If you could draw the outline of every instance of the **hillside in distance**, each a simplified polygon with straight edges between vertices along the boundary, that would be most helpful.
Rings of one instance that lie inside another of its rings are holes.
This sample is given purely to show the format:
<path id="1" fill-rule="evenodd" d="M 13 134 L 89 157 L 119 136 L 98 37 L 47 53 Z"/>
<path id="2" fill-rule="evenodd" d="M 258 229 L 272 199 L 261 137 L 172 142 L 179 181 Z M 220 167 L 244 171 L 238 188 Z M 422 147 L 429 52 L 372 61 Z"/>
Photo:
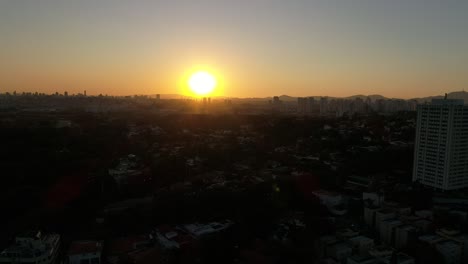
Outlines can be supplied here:
<path id="1" fill-rule="evenodd" d="M 333 99 L 343 99 L 352 100 L 358 98 L 365 100 L 369 97 L 373 102 L 382 99 L 388 100 L 389 99 L 402 99 L 400 98 L 389 98 L 379 94 L 365 95 L 360 94 L 346 97 L 340 97 L 318 96 L 302 96 L 298 97 L 296 96 L 282 95 L 278 96 L 281 101 L 289 102 L 293 102 L 297 101 L 297 98 L 304 97 L 314 97 L 316 100 L 322 97 Z M 251 102 L 257 102 L 268 101 L 273 100 L 273 96 L 267 97 L 235 97 L 221 96 L 217 96 L 212 98 L 221 99 L 229 99 L 234 101 Z M 468 92 L 462 91 L 455 91 L 447 94 L 447 99 L 462 99 L 468 103 Z M 420 103 L 429 102 L 433 99 L 439 99 L 444 98 L 444 95 L 434 95 L 436 96 L 431 96 L 415 98 L 405 99 L 403 100 L 416 100 Z M 185 96 L 180 94 L 160 94 L 160 99 L 177 99 L 190 98 L 189 96 Z M 154 93 L 151 97 L 157 97 Z"/>
<path id="2" fill-rule="evenodd" d="M 455 91 L 453 92 L 447 93 L 447 98 L 450 99 L 463 99 L 467 105 L 468 101 L 468 92 L 462 91 Z M 430 102 L 433 99 L 440 99 L 444 98 L 445 95 L 440 95 L 436 96 L 432 96 L 420 98 L 412 98 L 420 103 L 426 102 Z"/>

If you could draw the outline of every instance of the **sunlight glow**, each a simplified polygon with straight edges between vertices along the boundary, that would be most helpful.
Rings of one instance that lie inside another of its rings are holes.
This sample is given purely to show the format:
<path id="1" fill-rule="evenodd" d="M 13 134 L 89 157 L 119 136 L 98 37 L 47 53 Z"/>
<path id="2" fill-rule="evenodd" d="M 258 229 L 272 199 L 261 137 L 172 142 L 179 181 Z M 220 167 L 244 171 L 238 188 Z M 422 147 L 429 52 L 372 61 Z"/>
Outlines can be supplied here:
<path id="1" fill-rule="evenodd" d="M 189 86 L 194 93 L 198 95 L 207 95 L 213 92 L 213 91 L 217 84 L 216 80 L 213 75 L 207 72 L 201 71 L 200 71 L 191 75 L 188 82 Z"/>

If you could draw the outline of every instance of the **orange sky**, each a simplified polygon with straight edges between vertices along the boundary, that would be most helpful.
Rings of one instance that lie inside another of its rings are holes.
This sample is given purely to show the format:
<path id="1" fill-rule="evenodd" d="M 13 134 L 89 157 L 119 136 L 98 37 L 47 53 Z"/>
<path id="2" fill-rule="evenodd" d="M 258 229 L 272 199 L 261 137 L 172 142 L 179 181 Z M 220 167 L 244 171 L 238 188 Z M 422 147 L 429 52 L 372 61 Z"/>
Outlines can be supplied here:
<path id="1" fill-rule="evenodd" d="M 331 1 L 323 0 L 311 1 L 299 0 L 283 1 L 273 0 L 229 1 L 225 0 L 175 1 L 93 1 L 87 0 L 71 2 L 48 0 L 31 1 L 0 1 L 0 91 L 62 92 L 77 93 L 87 90 L 88 94 L 110 94 L 117 95 L 186 93 L 187 74 L 197 69 L 210 71 L 217 77 L 219 84 L 215 95 L 239 97 L 260 97 L 276 95 L 306 96 L 310 95 L 347 96 L 358 94 L 381 94 L 388 97 L 410 98 L 441 94 L 466 88 L 468 81 L 468 33 L 468 5 L 466 1 L 447 0 L 442 3 L 435 0 L 387 1 L 358 0 L 352 2 L 343 0 Z"/>

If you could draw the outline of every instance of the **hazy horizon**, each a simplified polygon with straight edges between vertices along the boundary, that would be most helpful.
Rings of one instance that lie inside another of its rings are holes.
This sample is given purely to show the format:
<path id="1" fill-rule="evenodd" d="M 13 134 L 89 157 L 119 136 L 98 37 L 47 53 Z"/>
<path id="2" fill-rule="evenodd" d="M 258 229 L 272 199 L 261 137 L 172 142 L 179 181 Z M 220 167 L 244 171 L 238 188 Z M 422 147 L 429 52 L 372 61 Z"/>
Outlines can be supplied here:
<path id="1" fill-rule="evenodd" d="M 468 15 L 468 2 L 452 0 L 442 2 L 434 0 L 395 1 L 347 0 L 286 1 L 269 0 L 233 1 L 222 0 L 182 1 L 80 1 L 68 2 L 51 0 L 21 1 L 0 1 L 0 92 L 25 91 L 47 93 L 59 92 L 80 93 L 84 90 L 89 94 L 129 95 L 138 94 L 184 94 L 185 82 L 188 73 L 196 69 L 208 70 L 214 74 L 220 83 L 212 96 L 241 97 L 265 97 L 275 95 L 344 97 L 362 94 L 379 94 L 389 98 L 412 98 L 442 95 L 448 91 L 461 91 L 468 85 Z"/>
<path id="2" fill-rule="evenodd" d="M 200 96 L 194 95 L 188 95 L 173 93 L 167 93 L 157 94 L 159 93 L 143 94 L 122 94 L 124 95 L 106 94 L 102 93 L 98 94 L 91 94 L 86 91 L 86 96 L 108 96 L 115 97 L 138 96 L 144 96 L 155 97 L 160 94 L 162 100 L 163 99 L 180 99 L 189 98 L 202 99 L 203 97 L 216 99 L 220 98 L 227 99 L 266 99 L 276 97 L 274 96 L 282 97 L 284 96 L 294 98 L 320 97 L 339 98 L 348 98 L 361 96 L 366 97 L 380 96 L 387 99 L 401 99 L 406 100 L 427 98 L 434 97 L 442 97 L 446 94 L 438 94 L 428 95 L 416 97 L 410 97 L 406 98 L 402 97 L 392 97 L 386 96 L 382 94 L 356 94 L 343 96 L 317 95 L 313 95 L 313 94 L 297 96 L 286 94 L 269 95 L 261 96 L 253 96 L 247 97 L 237 96 L 215 95 Z M 83 95 L 84 90 L 80 92 L 72 93 L 65 91 L 59 91 L 47 93 L 40 92 L 40 94 L 49 95 L 53 95 L 56 93 L 63 96 L 65 92 L 67 92 L 68 96 L 76 96 Z M 15 90 L 16 94 L 21 96 L 23 92 L 27 94 L 34 94 L 38 91 L 22 91 L 20 92 Z M 450 91 L 446 92 L 449 96 L 454 93 L 468 93 L 461 89 L 460 91 Z M 8 90 L 7 92 L 11 94 Z"/>

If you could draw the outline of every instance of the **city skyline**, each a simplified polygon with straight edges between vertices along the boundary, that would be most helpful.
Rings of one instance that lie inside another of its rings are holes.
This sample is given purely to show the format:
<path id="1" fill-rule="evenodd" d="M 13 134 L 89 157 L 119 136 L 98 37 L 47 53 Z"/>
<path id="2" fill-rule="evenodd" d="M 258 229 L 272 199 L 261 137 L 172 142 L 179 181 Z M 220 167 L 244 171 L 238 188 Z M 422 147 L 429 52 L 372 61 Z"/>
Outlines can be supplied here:
<path id="1" fill-rule="evenodd" d="M 452 0 L 441 3 L 437 1 L 346 1 L 231 1 L 118 1 L 83 1 L 71 3 L 46 0 L 42 1 L 4 1 L 0 3 L 0 32 L 3 40 L 0 46 L 0 92 L 24 91 L 81 93 L 84 89 L 90 94 L 128 95 L 135 94 L 185 94 L 187 75 L 195 70 L 207 70 L 215 75 L 219 84 L 212 96 L 241 97 L 264 97 L 273 95 L 345 97 L 360 94 L 379 94 L 391 98 L 410 98 L 441 95 L 448 91 L 463 90 L 468 82 L 467 50 L 468 38 L 465 29 L 468 25 L 468 3 Z"/>
<path id="2" fill-rule="evenodd" d="M 43 92 L 27 90 L 19 91 L 14 90 L 12 91 L 0 91 L 0 95 L 19 96 L 25 95 L 26 96 L 33 96 L 37 95 L 46 96 L 52 96 L 56 95 L 63 96 L 85 96 L 96 97 L 100 96 L 121 97 L 126 97 L 141 96 L 150 98 L 169 99 L 201 99 L 205 98 L 222 99 L 235 99 L 244 100 L 252 99 L 265 100 L 272 99 L 276 97 L 285 99 L 294 102 L 298 99 L 316 98 L 317 99 L 321 98 L 342 99 L 348 100 L 356 98 L 363 98 L 368 97 L 372 100 L 384 99 L 389 100 L 431 100 L 434 98 L 443 98 L 446 94 L 452 99 L 465 99 L 466 94 L 467 92 L 463 90 L 457 91 L 448 91 L 443 94 L 426 95 L 426 96 L 408 98 L 388 97 L 381 94 L 357 94 L 346 96 L 313 95 L 294 96 L 286 94 L 274 94 L 262 96 L 243 97 L 220 95 L 216 95 L 208 94 L 204 95 L 188 94 L 168 93 L 136 94 L 125 94 L 119 95 L 103 93 L 96 94 L 90 93 L 86 90 L 83 90 L 74 92 L 70 92 L 66 90 L 59 90 L 48 92 Z"/>

